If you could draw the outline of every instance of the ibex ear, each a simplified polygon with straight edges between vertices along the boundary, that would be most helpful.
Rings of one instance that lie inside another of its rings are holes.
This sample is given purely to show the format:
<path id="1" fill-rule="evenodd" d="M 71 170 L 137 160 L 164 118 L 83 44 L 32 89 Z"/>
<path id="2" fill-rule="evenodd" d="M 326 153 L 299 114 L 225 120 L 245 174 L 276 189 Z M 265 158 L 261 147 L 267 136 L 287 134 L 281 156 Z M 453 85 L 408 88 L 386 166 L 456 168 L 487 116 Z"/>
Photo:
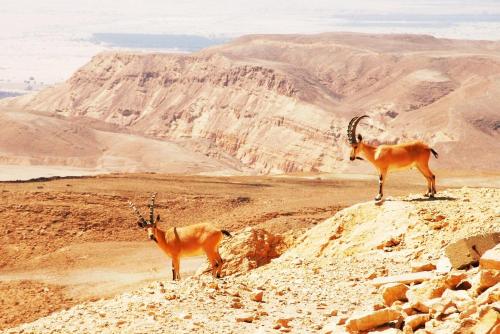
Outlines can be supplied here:
<path id="1" fill-rule="evenodd" d="M 144 227 L 143 226 L 141 222 L 139 220 L 137 223 L 140 228 Z"/>
<path id="2" fill-rule="evenodd" d="M 160 220 L 160 215 L 158 214 L 156 218 L 156 222 L 159 222 Z"/>
<path id="3" fill-rule="evenodd" d="M 361 134 L 358 134 L 357 137 L 358 142 L 361 142 L 362 141 L 362 137 Z"/>

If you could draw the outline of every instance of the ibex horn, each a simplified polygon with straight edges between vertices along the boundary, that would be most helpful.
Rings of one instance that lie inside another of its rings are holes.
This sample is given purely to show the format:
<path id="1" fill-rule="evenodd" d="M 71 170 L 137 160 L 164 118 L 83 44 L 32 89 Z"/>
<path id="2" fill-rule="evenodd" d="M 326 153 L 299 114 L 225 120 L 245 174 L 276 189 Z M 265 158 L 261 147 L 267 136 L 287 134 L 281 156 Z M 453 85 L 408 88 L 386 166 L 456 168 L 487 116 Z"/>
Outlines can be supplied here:
<path id="1" fill-rule="evenodd" d="M 155 199 L 157 194 L 156 192 L 152 194 L 150 201 L 149 208 L 150 220 L 150 224 L 153 224 L 154 222 L 154 209 Z"/>
<path id="2" fill-rule="evenodd" d="M 355 144 L 357 143 L 356 134 L 356 128 L 360 121 L 364 118 L 368 118 L 370 116 L 366 115 L 364 115 L 360 117 L 354 117 L 349 123 L 347 131 L 348 131 L 348 137 L 349 141 L 351 144 Z"/>
<path id="3" fill-rule="evenodd" d="M 128 203 L 129 205 L 137 216 L 139 220 L 142 224 L 147 224 L 146 220 L 144 219 L 134 204 L 130 201 Z"/>

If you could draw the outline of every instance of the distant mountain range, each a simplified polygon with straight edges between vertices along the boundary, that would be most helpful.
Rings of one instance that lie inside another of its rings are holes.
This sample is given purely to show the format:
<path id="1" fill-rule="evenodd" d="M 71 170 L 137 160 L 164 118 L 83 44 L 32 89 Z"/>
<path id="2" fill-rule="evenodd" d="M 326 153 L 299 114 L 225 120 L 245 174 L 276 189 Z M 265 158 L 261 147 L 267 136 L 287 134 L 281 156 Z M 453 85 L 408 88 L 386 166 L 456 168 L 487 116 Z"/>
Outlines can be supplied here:
<path id="1" fill-rule="evenodd" d="M 10 131 L 0 133 L 0 161 L 12 162 L 94 166 L 103 167 L 103 156 L 114 156 L 113 168 L 127 170 L 129 163 L 136 169 L 170 171 L 170 162 L 188 160 L 197 168 L 186 168 L 186 172 L 223 169 L 238 172 L 269 173 L 340 170 L 365 166 L 364 162 L 348 163 L 348 148 L 345 137 L 347 122 L 355 115 L 367 114 L 372 118 L 359 125 L 359 131 L 372 142 L 399 142 L 416 139 L 424 140 L 440 153 L 440 158 L 432 164 L 444 168 L 498 170 L 500 165 L 500 42 L 439 39 L 424 35 L 382 35 L 350 33 L 326 33 L 315 35 L 252 35 L 190 54 L 142 54 L 114 52 L 99 54 L 64 83 L 34 94 L 0 101 L 2 123 L 9 121 Z M 31 138 L 49 145 L 45 148 L 29 144 Z M 115 141 L 131 143 L 118 149 L 113 145 Z M 12 139 L 26 137 L 26 143 Z M 106 135 L 96 135 L 95 131 L 104 131 Z"/>

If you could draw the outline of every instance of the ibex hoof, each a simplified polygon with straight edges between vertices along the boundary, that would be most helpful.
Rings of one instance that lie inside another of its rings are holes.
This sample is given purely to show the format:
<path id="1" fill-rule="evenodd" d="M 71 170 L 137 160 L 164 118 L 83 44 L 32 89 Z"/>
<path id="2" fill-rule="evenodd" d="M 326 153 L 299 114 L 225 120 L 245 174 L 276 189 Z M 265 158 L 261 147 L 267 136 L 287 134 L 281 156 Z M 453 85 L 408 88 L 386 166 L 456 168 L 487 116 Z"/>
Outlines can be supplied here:
<path id="1" fill-rule="evenodd" d="M 429 197 L 432 195 L 430 193 L 426 193 L 425 192 L 424 197 Z"/>
<path id="2" fill-rule="evenodd" d="M 374 200 L 376 201 L 380 201 L 382 198 L 383 197 L 379 195 L 377 196 L 376 196 Z"/>

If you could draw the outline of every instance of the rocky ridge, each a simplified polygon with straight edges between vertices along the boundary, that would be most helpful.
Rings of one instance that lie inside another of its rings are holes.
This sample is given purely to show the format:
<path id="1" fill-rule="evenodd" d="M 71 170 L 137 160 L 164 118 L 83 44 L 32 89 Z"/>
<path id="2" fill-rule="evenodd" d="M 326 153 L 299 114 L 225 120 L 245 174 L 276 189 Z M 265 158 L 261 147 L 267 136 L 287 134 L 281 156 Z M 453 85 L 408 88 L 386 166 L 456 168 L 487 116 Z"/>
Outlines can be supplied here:
<path id="1" fill-rule="evenodd" d="M 333 217 L 309 230 L 294 246 L 268 264 L 253 270 L 215 280 L 208 275 L 194 276 L 179 282 L 159 281 L 144 289 L 121 295 L 111 299 L 82 304 L 6 331 L 6 333 L 34 333 L 38 332 L 71 333 L 109 333 L 188 332 L 193 331 L 210 333 L 263 332 L 339 333 L 346 330 L 355 331 L 356 311 L 378 310 L 378 314 L 386 319 L 382 324 L 395 320 L 391 327 L 377 328 L 378 332 L 401 333 L 400 328 L 409 333 L 427 321 L 420 333 L 450 333 L 439 329 L 442 323 L 461 323 L 458 319 L 471 319 L 468 323 L 475 327 L 486 314 L 491 324 L 498 309 L 493 298 L 470 312 L 455 303 L 436 313 L 426 313 L 417 305 L 403 306 L 396 296 L 391 302 L 374 282 L 391 280 L 394 275 L 402 275 L 412 270 L 432 270 L 436 266 L 440 269 L 445 247 L 458 240 L 474 235 L 499 231 L 500 213 L 496 205 L 500 199 L 500 190 L 484 188 L 476 189 L 464 188 L 440 192 L 434 201 L 415 196 L 388 199 L 380 206 L 372 202 L 362 203 L 340 211 Z M 462 271 L 418 272 L 413 275 L 424 275 L 421 285 L 411 285 L 411 281 L 403 281 L 409 286 L 391 290 L 397 295 L 403 293 L 412 302 L 408 289 L 414 291 L 423 286 L 445 282 L 453 276 L 454 284 L 449 290 L 441 289 L 437 297 L 483 298 L 485 292 L 472 289 L 483 294 L 469 295 L 475 277 L 484 271 L 485 261 L 480 267 Z M 460 281 L 472 278 L 471 288 L 457 289 Z M 498 274 L 489 285 L 498 287 Z M 406 310 L 414 314 L 404 316 Z M 406 322 L 398 322 L 401 315 Z M 427 287 L 422 293 L 433 289 Z"/>

